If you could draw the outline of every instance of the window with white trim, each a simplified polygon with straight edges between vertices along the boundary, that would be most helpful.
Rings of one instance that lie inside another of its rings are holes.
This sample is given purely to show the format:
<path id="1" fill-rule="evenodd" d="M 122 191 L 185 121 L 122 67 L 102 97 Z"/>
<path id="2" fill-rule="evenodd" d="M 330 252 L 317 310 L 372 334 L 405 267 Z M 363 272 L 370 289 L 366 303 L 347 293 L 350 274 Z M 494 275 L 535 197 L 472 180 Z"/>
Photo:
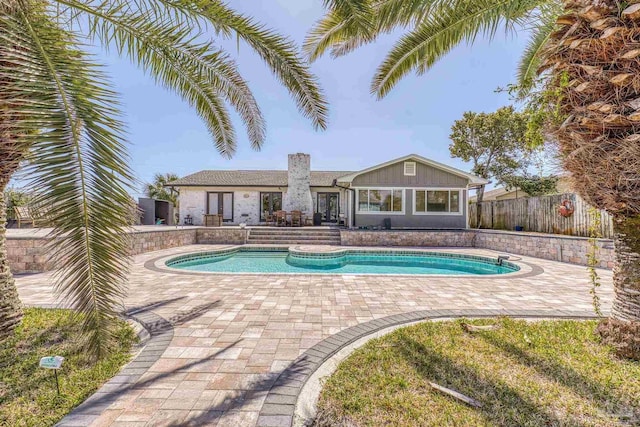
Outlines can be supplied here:
<path id="1" fill-rule="evenodd" d="M 400 189 L 358 189 L 358 212 L 403 212 L 403 198 L 404 192 Z"/>
<path id="2" fill-rule="evenodd" d="M 415 190 L 415 202 L 414 211 L 417 213 L 461 213 L 461 190 L 457 189 L 453 190 Z"/>
<path id="3" fill-rule="evenodd" d="M 407 162 L 404 162 L 404 175 L 407 176 L 416 176 L 416 162 L 409 161 L 405 161 Z"/>

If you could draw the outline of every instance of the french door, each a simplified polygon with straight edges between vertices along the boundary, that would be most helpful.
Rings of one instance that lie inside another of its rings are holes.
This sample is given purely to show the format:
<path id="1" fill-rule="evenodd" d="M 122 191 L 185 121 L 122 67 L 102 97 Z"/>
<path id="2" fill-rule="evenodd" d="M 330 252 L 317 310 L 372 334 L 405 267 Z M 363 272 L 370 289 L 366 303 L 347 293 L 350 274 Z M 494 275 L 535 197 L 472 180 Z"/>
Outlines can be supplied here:
<path id="1" fill-rule="evenodd" d="M 322 214 L 322 222 L 337 222 L 339 214 L 339 193 L 317 193 L 317 199 L 316 212 Z"/>
<path id="2" fill-rule="evenodd" d="M 261 221 L 265 220 L 264 216 L 265 212 L 272 214 L 274 212 L 282 209 L 282 192 L 260 192 L 260 215 Z"/>
<path id="3" fill-rule="evenodd" d="M 222 215 L 222 221 L 227 222 L 233 222 L 233 192 L 207 192 L 207 214 L 217 214 Z"/>

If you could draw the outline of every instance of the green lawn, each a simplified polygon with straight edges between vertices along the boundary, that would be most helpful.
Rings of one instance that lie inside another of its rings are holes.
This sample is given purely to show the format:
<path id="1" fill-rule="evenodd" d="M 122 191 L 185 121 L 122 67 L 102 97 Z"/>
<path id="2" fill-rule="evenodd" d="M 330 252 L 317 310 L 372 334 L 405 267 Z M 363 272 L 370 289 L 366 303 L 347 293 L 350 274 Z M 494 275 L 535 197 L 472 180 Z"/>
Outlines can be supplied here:
<path id="1" fill-rule="evenodd" d="M 117 331 L 118 349 L 109 357 L 97 363 L 92 363 L 80 345 L 80 324 L 71 314 L 70 310 L 26 309 L 23 322 L 12 339 L 0 344 L 0 426 L 51 426 L 100 387 L 103 383 L 116 374 L 131 357 L 130 350 L 137 338 L 132 328 L 125 322 L 120 322 Z M 58 373 L 61 395 L 57 395 L 53 371 L 38 367 L 39 358 L 50 355 L 58 355 L 66 358 Z"/>
<path id="2" fill-rule="evenodd" d="M 502 327 L 498 330 L 469 333 L 463 331 L 459 321 L 423 323 L 399 329 L 388 335 L 369 342 L 340 364 L 338 369 L 326 382 L 320 397 L 316 426 L 593 426 L 640 425 L 640 363 L 617 359 L 606 346 L 600 345 L 595 334 L 596 322 L 564 321 L 529 322 L 502 318 L 490 320 L 476 320 L 473 324 L 497 323 Z M 458 391 L 481 402 L 482 408 L 474 408 L 431 388 L 429 381 Z"/>

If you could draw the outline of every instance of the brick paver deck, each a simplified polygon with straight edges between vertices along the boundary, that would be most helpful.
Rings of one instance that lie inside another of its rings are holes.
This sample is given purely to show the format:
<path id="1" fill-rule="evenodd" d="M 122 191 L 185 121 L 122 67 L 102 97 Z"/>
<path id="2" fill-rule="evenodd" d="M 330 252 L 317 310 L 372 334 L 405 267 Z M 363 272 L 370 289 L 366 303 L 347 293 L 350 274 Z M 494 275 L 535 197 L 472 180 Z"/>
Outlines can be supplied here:
<path id="1" fill-rule="evenodd" d="M 157 258 L 217 247 L 197 245 L 136 256 L 131 269 L 129 291 L 124 304 L 129 313 L 158 331 L 142 359 L 138 358 L 85 405 L 84 411 L 64 420 L 65 425 L 124 426 L 193 425 L 250 426 L 260 424 L 259 415 L 269 391 L 280 374 L 300 355 L 324 339 L 354 325 L 397 314 L 428 310 L 516 310 L 560 314 L 564 312 L 592 312 L 589 280 L 585 267 L 522 257 L 523 272 L 497 277 L 360 276 L 350 275 L 234 275 L 196 274 L 163 270 Z M 21 298 L 29 305 L 46 305 L 55 303 L 51 290 L 49 274 L 20 276 L 16 278 Z M 612 296 L 611 271 L 599 270 L 603 284 L 598 292 L 605 310 L 610 307 Z M 496 256 L 497 252 L 469 249 L 451 251 Z"/>

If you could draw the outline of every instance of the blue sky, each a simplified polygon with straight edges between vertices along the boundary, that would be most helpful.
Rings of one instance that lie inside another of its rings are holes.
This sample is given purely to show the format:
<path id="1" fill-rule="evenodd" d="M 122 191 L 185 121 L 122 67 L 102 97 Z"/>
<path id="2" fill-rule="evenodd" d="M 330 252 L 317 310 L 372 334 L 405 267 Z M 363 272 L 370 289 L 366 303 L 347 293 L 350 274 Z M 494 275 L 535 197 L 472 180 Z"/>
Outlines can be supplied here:
<path id="1" fill-rule="evenodd" d="M 106 64 L 117 89 L 121 95 L 131 143 L 132 167 L 140 181 L 149 181 L 155 172 L 174 172 L 181 176 L 204 169 L 286 169 L 287 153 L 302 152 L 311 154 L 312 170 L 357 170 L 414 152 L 468 171 L 469 166 L 449 156 L 448 137 L 451 125 L 465 111 L 492 111 L 509 103 L 508 95 L 493 91 L 513 81 L 518 60 L 526 41 L 526 35 L 499 35 L 492 43 L 479 39 L 473 47 L 459 47 L 423 76 L 408 76 L 384 99 L 378 102 L 369 92 L 369 85 L 374 71 L 399 34 L 395 34 L 340 59 L 323 58 L 312 65 L 330 104 L 329 128 L 325 131 L 314 131 L 311 123 L 299 114 L 294 103 L 258 57 L 244 44 L 237 52 L 235 40 L 221 42 L 236 59 L 243 75 L 249 82 L 267 121 L 267 137 L 265 146 L 259 153 L 251 150 L 240 121 L 236 120 L 239 148 L 233 159 L 229 160 L 218 155 L 205 127 L 193 110 L 176 95 L 155 84 L 152 79 L 126 61 L 112 55 L 100 54 L 99 58 Z M 231 6 L 288 35 L 301 44 L 307 30 L 322 14 L 322 2 L 318 0 L 294 0 L 248 1 L 231 0 Z"/>

